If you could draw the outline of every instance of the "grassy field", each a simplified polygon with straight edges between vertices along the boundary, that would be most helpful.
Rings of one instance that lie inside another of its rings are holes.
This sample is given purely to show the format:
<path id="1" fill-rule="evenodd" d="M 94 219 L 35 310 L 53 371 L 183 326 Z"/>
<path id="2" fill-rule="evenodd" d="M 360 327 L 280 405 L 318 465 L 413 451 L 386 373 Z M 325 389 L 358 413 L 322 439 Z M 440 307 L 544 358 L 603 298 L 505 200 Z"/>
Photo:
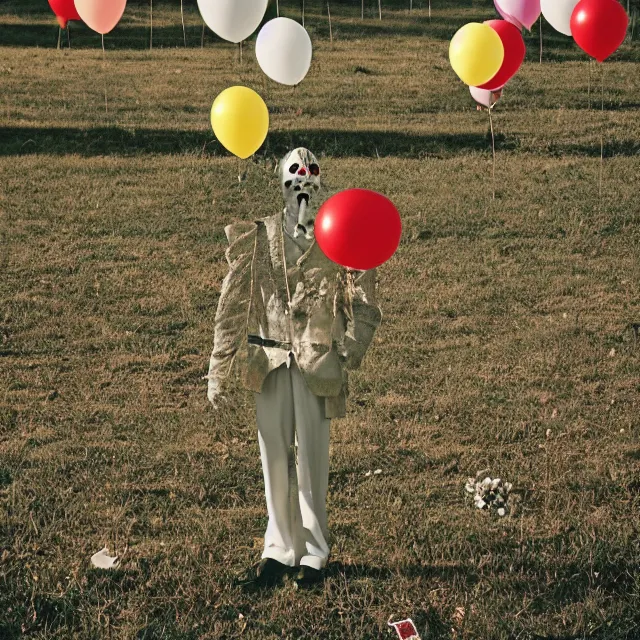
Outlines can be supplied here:
<path id="1" fill-rule="evenodd" d="M 528 59 L 496 108 L 496 197 L 493 201 L 487 114 L 479 112 L 448 64 L 448 40 L 463 23 L 495 17 L 491 2 L 434 2 L 430 21 L 426 2 L 383 3 L 383 21 L 377 19 L 377 3 L 367 1 L 364 22 L 358 4 L 331 2 L 333 45 L 324 3 L 307 0 L 305 22 L 316 47 L 311 73 L 295 91 L 264 78 L 248 41 L 240 64 L 237 48 L 203 32 L 194 2 L 185 3 L 187 49 L 184 45 L 178 2 L 154 2 L 153 50 L 149 50 L 148 7 L 131 2 L 119 27 L 105 38 L 104 60 L 98 35 L 72 23 L 70 49 L 43 0 L 2 0 L 0 15 L 0 639 L 375 639 L 392 637 L 386 621 L 412 617 L 424 640 L 638 640 L 640 624 L 640 45 L 629 41 L 603 66 L 592 65 L 570 40 L 544 29 L 543 63 L 539 64 L 538 27 L 527 38 Z M 253 596 L 230 585 L 233 574 L 259 559 L 266 514 L 252 395 L 238 389 L 235 410 L 216 416 L 207 404 L 205 382 L 220 284 L 226 272 L 224 224 L 275 214 L 281 206 L 274 162 L 292 146 L 308 146 L 320 159 L 328 194 L 353 186 L 381 190 L 397 204 L 403 219 L 403 239 L 394 259 L 379 269 L 383 323 L 360 371 L 352 375 L 348 417 L 333 421 L 328 509 L 334 549 L 323 589 L 301 593 L 290 584 Z M 246 84 L 261 92 L 271 111 L 268 140 L 252 161 L 238 162 L 214 140 L 208 115 L 214 96 L 231 84 Z M 514 484 L 513 513 L 502 519 L 474 509 L 464 490 L 465 479 L 483 468 Z M 91 569 L 89 557 L 106 545 L 123 558 L 117 571 Z M 282 14 L 298 18 L 299 3 L 280 1 Z M 601 70 L 606 74 L 601 110 Z"/>

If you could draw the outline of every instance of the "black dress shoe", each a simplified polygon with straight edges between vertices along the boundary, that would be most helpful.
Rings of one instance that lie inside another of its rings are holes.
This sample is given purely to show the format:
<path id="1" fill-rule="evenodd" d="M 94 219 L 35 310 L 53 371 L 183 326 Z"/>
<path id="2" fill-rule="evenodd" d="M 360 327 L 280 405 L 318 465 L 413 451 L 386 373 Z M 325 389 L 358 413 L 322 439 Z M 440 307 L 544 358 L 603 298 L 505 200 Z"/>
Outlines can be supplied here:
<path id="1" fill-rule="evenodd" d="M 236 585 L 250 588 L 274 586 L 280 581 L 286 572 L 291 568 L 271 558 L 264 558 L 256 565 L 247 570 L 236 579 Z"/>
<path id="2" fill-rule="evenodd" d="M 305 565 L 301 565 L 298 573 L 294 576 L 294 580 L 298 586 L 304 588 L 314 586 L 320 584 L 324 579 L 324 571 Z"/>

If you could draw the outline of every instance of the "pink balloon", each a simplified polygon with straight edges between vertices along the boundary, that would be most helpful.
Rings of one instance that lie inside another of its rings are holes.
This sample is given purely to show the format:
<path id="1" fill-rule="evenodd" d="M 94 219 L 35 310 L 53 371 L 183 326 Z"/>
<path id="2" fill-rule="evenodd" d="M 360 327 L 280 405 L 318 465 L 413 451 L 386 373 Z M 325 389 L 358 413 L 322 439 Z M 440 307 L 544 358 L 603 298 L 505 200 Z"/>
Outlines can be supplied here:
<path id="1" fill-rule="evenodd" d="M 498 12 L 503 18 L 505 20 L 509 22 L 515 26 L 519 29 L 522 30 L 524 27 L 520 21 L 513 16 L 505 12 L 504 12 L 497 8 Z"/>
<path id="2" fill-rule="evenodd" d="M 75 6 L 79 15 L 88 26 L 95 31 L 103 35 L 113 30 L 120 20 L 124 12 L 126 5 L 126 0 L 75 0 Z"/>
<path id="3" fill-rule="evenodd" d="M 493 0 L 497 10 L 504 19 L 509 21 L 519 27 L 524 26 L 529 31 L 541 14 L 541 9 L 540 0 Z"/>
<path id="4" fill-rule="evenodd" d="M 477 87 L 470 87 L 470 92 L 474 100 L 480 105 L 490 109 L 498 100 L 501 94 L 501 89 L 491 91 Z"/>

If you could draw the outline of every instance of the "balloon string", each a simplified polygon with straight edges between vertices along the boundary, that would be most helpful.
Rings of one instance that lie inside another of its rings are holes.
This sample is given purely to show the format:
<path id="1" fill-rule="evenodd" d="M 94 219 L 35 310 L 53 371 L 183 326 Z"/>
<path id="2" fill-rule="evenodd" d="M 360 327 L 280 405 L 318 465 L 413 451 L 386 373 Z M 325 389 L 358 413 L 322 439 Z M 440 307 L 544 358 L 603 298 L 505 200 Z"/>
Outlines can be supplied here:
<path id="1" fill-rule="evenodd" d="M 489 118 L 491 134 L 492 146 L 492 199 L 495 200 L 495 171 L 496 163 L 495 140 L 494 131 L 492 117 L 492 105 L 488 110 L 489 114 Z"/>
<path id="2" fill-rule="evenodd" d="M 71 21 L 68 21 L 67 24 L 67 34 L 68 44 L 68 48 L 71 49 L 70 40 L 70 25 Z"/>
<path id="3" fill-rule="evenodd" d="M 150 0 L 150 50 L 152 49 L 153 33 L 153 0 Z"/>
<path id="4" fill-rule="evenodd" d="M 107 85 L 106 78 L 106 64 L 105 53 L 104 38 L 104 34 L 101 34 L 102 44 L 103 68 L 104 85 L 105 105 L 105 111 L 108 115 Z"/>
<path id="5" fill-rule="evenodd" d="M 204 21 L 203 21 L 201 37 L 201 48 L 204 48 L 205 27 L 205 25 Z"/>
<path id="6" fill-rule="evenodd" d="M 590 111 L 591 109 L 591 84 L 592 66 L 592 62 L 590 58 L 588 61 L 589 68 L 588 79 L 588 107 Z"/>
<path id="7" fill-rule="evenodd" d="M 181 17 L 183 33 L 184 45 L 186 49 L 187 44 L 186 41 L 186 35 L 184 19 L 183 4 L 183 0 L 181 0 L 181 6 L 180 4 L 181 10 Z"/>
<path id="8" fill-rule="evenodd" d="M 543 41 L 542 26 L 543 28 L 542 21 L 542 14 L 540 17 L 540 32 L 539 36 L 540 40 L 540 48 L 539 63 L 542 64 L 543 46 Z"/>
<path id="9" fill-rule="evenodd" d="M 61 27 L 59 27 L 59 33 L 58 38 L 57 49 L 60 50 L 61 32 Z"/>
<path id="10" fill-rule="evenodd" d="M 277 17 L 280 17 L 279 8 L 279 0 L 276 0 L 276 5 Z"/>
<path id="11" fill-rule="evenodd" d="M 599 182 L 599 207 L 602 208 L 602 190 L 603 180 L 604 158 L 604 134 L 605 124 L 604 101 L 604 85 L 605 67 L 602 63 L 601 82 L 601 150 Z"/>
<path id="12" fill-rule="evenodd" d="M 327 2 L 328 18 L 329 22 L 330 42 L 332 44 L 333 44 L 332 27 L 331 16 L 329 2 Z"/>

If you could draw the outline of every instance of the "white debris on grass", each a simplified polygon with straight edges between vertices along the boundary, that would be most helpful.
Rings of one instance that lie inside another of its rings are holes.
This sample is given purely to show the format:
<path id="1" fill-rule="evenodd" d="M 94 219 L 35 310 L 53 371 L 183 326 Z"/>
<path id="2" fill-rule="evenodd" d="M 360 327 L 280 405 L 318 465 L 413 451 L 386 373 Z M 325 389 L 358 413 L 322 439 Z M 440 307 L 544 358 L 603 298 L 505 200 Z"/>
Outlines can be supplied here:
<path id="1" fill-rule="evenodd" d="M 102 550 L 94 554 L 91 558 L 91 562 L 95 567 L 103 569 L 107 569 L 116 568 L 119 564 L 117 556 L 112 556 L 114 557 L 108 555 L 108 548 L 104 547 Z"/>
<path id="2" fill-rule="evenodd" d="M 475 478 L 468 478 L 465 488 L 468 493 L 473 495 L 474 506 L 479 509 L 483 509 L 495 511 L 500 516 L 505 516 L 509 511 L 508 498 L 512 488 L 512 484 L 507 482 L 503 482 L 501 478 L 492 479 L 490 476 L 482 477 L 488 470 L 479 471 Z"/>

